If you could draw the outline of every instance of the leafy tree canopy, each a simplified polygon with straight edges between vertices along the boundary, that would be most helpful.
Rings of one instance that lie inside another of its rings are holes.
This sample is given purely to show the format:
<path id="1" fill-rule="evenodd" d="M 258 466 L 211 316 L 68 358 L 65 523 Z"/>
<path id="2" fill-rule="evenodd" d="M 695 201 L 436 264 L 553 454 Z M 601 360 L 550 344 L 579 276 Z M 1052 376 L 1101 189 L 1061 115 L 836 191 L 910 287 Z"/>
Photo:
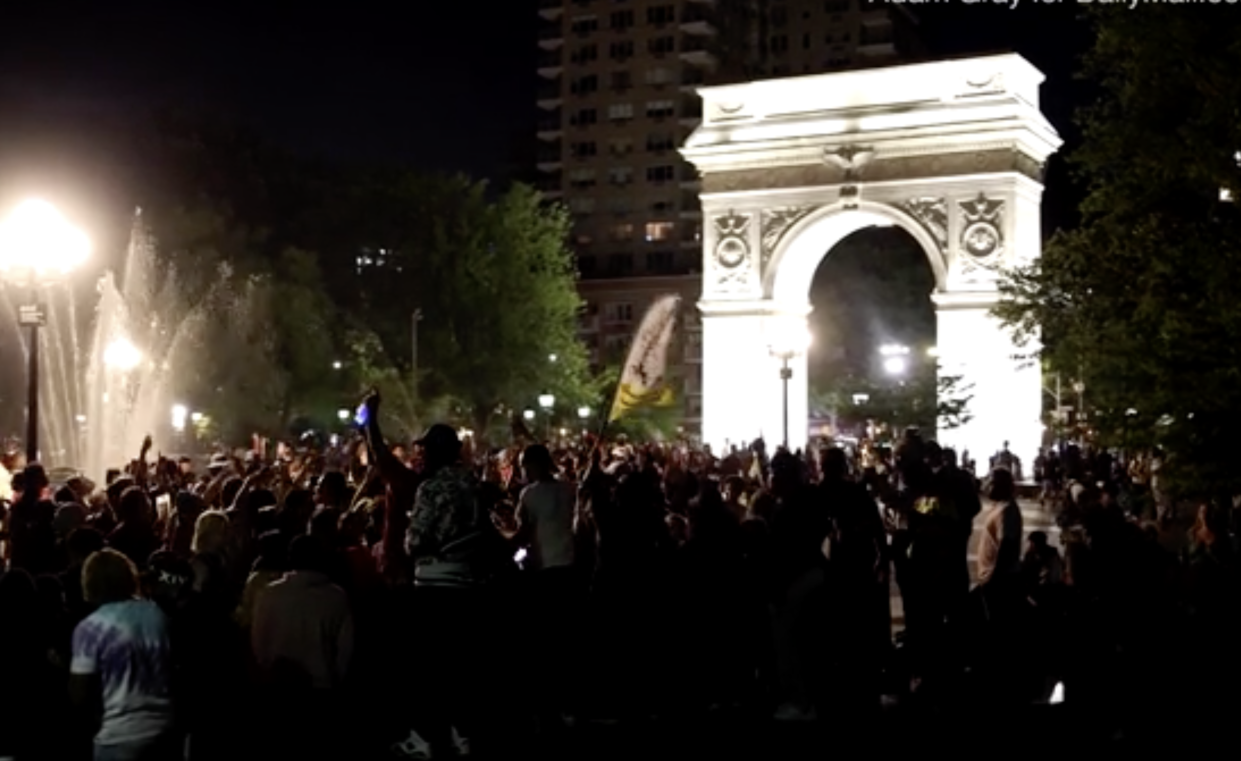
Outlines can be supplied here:
<path id="1" fill-rule="evenodd" d="M 1241 76 L 1241 17 L 1229 9 L 1203 6 L 1188 14 L 1179 6 L 1144 6 L 1140 14 L 1108 6 L 1091 15 L 1098 35 L 1084 72 L 1100 84 L 1101 99 L 1082 112 L 1083 146 L 1071 157 L 1088 191 L 1079 228 L 1053 236 L 1039 262 L 1012 274 L 1002 286 L 1005 301 L 996 311 L 1025 341 L 1044 336 L 1043 353 L 1053 368 L 1084 383 L 1091 424 L 1101 444 L 1167 448 L 1170 455 L 1166 473 L 1169 485 L 1196 491 L 1241 492 L 1241 438 L 1241 306 L 1234 289 L 1241 275 L 1241 216 L 1235 203 L 1220 202 L 1221 187 L 1241 196 Z"/>

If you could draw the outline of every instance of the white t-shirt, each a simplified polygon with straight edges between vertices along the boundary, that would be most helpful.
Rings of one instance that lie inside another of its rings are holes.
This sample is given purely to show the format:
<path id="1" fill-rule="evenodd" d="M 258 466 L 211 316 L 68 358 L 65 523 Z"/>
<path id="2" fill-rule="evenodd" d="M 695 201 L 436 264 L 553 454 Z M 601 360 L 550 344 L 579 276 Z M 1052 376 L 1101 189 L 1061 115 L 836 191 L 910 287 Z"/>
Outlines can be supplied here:
<path id="1" fill-rule="evenodd" d="M 535 568 L 547 568 L 568 566 L 574 563 L 574 549 L 573 526 L 576 502 L 576 493 L 572 484 L 559 481 L 545 481 L 528 485 L 521 493 L 516 515 L 519 527 L 529 527 L 531 564 Z"/>
<path id="2" fill-rule="evenodd" d="M 95 741 L 97 745 L 112 745 L 154 739 L 173 726 L 173 709 L 170 686 L 172 667 L 167 620 L 157 604 L 146 600 L 130 600 L 105 604 L 77 625 L 73 634 L 70 673 L 76 675 L 97 675 L 102 687 L 103 719 Z"/>

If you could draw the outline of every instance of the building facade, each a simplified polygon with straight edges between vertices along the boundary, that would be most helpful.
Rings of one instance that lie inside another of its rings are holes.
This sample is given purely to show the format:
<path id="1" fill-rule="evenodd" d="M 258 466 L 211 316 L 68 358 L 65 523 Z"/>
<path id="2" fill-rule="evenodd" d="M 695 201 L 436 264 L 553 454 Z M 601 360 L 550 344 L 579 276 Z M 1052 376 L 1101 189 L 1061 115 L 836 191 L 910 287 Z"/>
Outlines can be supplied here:
<path id="1" fill-rule="evenodd" d="M 680 380 L 687 429 L 696 429 L 701 408 L 700 329 L 696 305 L 701 289 L 702 216 L 698 173 L 681 159 L 678 149 L 703 118 L 699 86 L 889 64 L 920 55 L 913 19 L 901 6 L 877 5 L 862 0 L 539 0 L 538 153 L 539 187 L 552 199 L 561 200 L 574 216 L 573 240 L 587 312 L 583 319 L 583 335 L 597 363 L 617 361 L 651 298 L 670 291 L 683 295 L 682 345 L 674 348 L 672 375 Z"/>

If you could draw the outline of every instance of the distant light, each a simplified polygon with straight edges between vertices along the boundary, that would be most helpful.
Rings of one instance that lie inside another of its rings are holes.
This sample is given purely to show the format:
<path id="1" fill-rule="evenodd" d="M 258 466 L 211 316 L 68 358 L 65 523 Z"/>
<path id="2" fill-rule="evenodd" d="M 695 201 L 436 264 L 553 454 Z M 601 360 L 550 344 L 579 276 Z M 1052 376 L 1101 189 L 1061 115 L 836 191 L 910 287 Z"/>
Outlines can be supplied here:
<path id="1" fill-rule="evenodd" d="M 1231 190 L 1227 188 L 1221 188 L 1219 192 L 1219 200 L 1222 202 L 1229 202 L 1233 201 L 1233 195 Z"/>
<path id="2" fill-rule="evenodd" d="M 869 394 L 865 393 L 856 393 L 852 395 L 853 403 L 858 406 L 865 404 L 869 401 Z"/>
<path id="3" fill-rule="evenodd" d="M 136 367 L 142 360 L 142 354 L 127 338 L 117 338 L 107 345 L 104 350 L 103 359 L 105 366 L 123 371 L 129 371 Z"/>
<path id="4" fill-rule="evenodd" d="M 879 354 L 886 357 L 901 356 L 907 356 L 910 352 L 909 347 L 899 344 L 886 344 L 879 347 Z"/>
<path id="5" fill-rule="evenodd" d="M 583 406 L 578 408 L 577 413 L 580 419 L 584 420 L 590 417 L 591 413 L 591 408 L 587 406 Z"/>
<path id="6" fill-rule="evenodd" d="M 351 414 L 349 409 L 344 408 L 340 408 L 337 412 L 338 419 L 343 422 L 348 420 Z"/>
<path id="7" fill-rule="evenodd" d="M 337 370 L 341 369 L 343 365 L 341 361 L 334 361 L 332 364 L 333 369 Z"/>
<path id="8" fill-rule="evenodd" d="M 75 417 L 77 423 L 85 423 L 87 419 L 85 415 L 80 414 Z"/>
<path id="9" fill-rule="evenodd" d="M 899 375 L 904 373 L 907 368 L 907 362 L 902 356 L 889 356 L 884 360 L 883 365 L 885 372 L 892 375 Z"/>
<path id="10" fill-rule="evenodd" d="M 554 353 L 550 354 L 549 355 L 549 361 L 553 363 L 557 362 L 558 359 L 558 355 Z"/>
<path id="11" fill-rule="evenodd" d="M 1053 705 L 1062 704 L 1064 701 L 1064 686 L 1063 682 L 1057 682 L 1054 687 L 1048 702 Z"/>
<path id="12" fill-rule="evenodd" d="M 937 346 L 928 347 L 928 348 L 926 353 L 928 357 L 935 358 L 939 356 L 939 352 Z"/>
<path id="13" fill-rule="evenodd" d="M 184 430 L 189 413 L 188 408 L 182 404 L 174 404 L 171 408 L 171 424 L 174 430 L 179 432 Z"/>
<path id="14" fill-rule="evenodd" d="M 538 405 L 545 410 L 551 410 L 555 405 L 555 397 L 551 394 L 543 394 L 538 397 Z"/>
<path id="15" fill-rule="evenodd" d="M 194 412 L 190 414 L 190 421 L 196 424 L 203 422 L 205 417 L 203 413 L 199 412 Z"/>
<path id="16" fill-rule="evenodd" d="M 530 409 L 527 409 L 523 411 L 523 416 L 525 420 L 529 421 L 534 419 L 536 414 L 534 410 Z"/>

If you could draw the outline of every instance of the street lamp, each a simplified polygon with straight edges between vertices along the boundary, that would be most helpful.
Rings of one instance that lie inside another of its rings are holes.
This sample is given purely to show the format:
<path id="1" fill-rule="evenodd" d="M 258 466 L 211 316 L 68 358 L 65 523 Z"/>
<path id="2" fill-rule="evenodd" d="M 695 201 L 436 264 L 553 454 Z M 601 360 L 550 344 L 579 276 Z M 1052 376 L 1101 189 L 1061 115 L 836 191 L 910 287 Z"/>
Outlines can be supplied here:
<path id="1" fill-rule="evenodd" d="M 188 408 L 182 404 L 174 404 L 171 408 L 171 425 L 174 430 L 179 433 L 183 432 L 186 426 L 186 422 L 189 414 Z"/>
<path id="2" fill-rule="evenodd" d="M 577 412 L 578 416 L 582 421 L 586 421 L 591 415 L 591 408 L 587 406 L 583 406 L 578 408 Z"/>
<path id="3" fill-rule="evenodd" d="M 536 415 L 535 411 L 531 409 L 525 409 L 523 412 L 523 416 L 524 420 L 529 422 L 534 420 Z"/>
<path id="4" fill-rule="evenodd" d="M 340 408 L 337 412 L 337 416 L 339 421 L 343 423 L 347 421 L 351 414 L 350 410 L 345 408 Z"/>
<path id="5" fill-rule="evenodd" d="M 38 386 L 39 350 L 38 329 L 46 323 L 46 313 L 38 301 L 37 287 L 49 276 L 67 274 L 87 259 L 90 252 L 90 243 L 84 234 L 69 225 L 51 204 L 38 200 L 26 202 L 17 207 L 0 226 L 0 271 L 13 282 L 30 290 L 30 304 L 19 305 L 19 325 L 29 329 L 26 453 L 28 463 L 38 460 L 38 439 L 39 403 Z"/>
<path id="6" fill-rule="evenodd" d="M 907 362 L 905 358 L 900 356 L 889 356 L 884 359 L 883 364 L 884 371 L 891 375 L 903 375 L 907 368 Z"/>
<path id="7" fill-rule="evenodd" d="M 336 360 L 338 361 L 333 361 L 332 366 L 333 370 L 341 370 L 343 366 L 342 361 Z"/>
<path id="8" fill-rule="evenodd" d="M 781 360 L 780 378 L 782 382 L 782 408 L 783 442 L 785 449 L 789 448 L 789 382 L 792 377 L 791 360 L 807 351 L 813 338 L 802 320 L 786 322 L 780 325 L 769 338 L 769 350 L 772 356 Z"/>
<path id="9" fill-rule="evenodd" d="M 122 337 L 114 340 L 105 348 L 103 356 L 104 363 L 107 367 L 124 372 L 132 371 L 142 361 L 142 353 L 127 339 Z"/>
<path id="10" fill-rule="evenodd" d="M 548 358 L 550 363 L 554 363 L 558 361 L 558 355 L 554 353 L 550 353 Z"/>
<path id="11" fill-rule="evenodd" d="M 541 394 L 538 398 L 538 403 L 547 416 L 547 438 L 550 442 L 551 436 L 552 413 L 555 403 L 555 397 L 551 394 Z"/>

